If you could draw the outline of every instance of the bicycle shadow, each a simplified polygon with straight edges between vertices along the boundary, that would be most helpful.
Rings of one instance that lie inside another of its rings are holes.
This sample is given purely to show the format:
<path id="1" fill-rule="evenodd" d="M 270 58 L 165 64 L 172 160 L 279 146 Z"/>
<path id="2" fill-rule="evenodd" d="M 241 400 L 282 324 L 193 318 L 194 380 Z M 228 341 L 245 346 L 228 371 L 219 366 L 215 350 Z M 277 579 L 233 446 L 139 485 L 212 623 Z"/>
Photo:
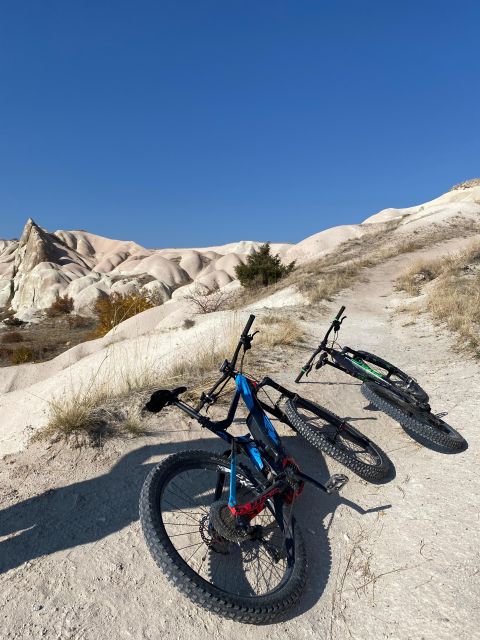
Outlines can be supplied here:
<path id="1" fill-rule="evenodd" d="M 310 485 L 306 485 L 304 491 L 296 504 L 295 511 L 296 518 L 301 528 L 307 549 L 308 571 L 306 589 L 300 602 L 290 611 L 285 620 L 292 619 L 308 611 L 320 600 L 328 583 L 332 566 L 332 553 L 329 539 L 328 530 L 336 510 L 341 505 L 345 505 L 357 512 L 360 516 L 369 513 L 376 512 L 391 508 L 391 505 L 380 505 L 374 508 L 365 510 L 361 506 L 337 493 L 328 495 Z M 288 451 L 299 463 L 303 472 L 322 482 L 326 482 L 331 475 L 323 455 L 295 436 L 288 436 L 281 438 Z M 346 472 L 351 482 L 355 482 L 356 476 L 347 469 Z M 323 522 L 330 516 L 328 528 Z"/>
<path id="2" fill-rule="evenodd" d="M 362 382 L 340 382 L 335 380 L 331 381 L 318 381 L 306 380 L 296 384 L 304 385 L 302 384 L 311 385 L 315 385 L 336 386 L 361 386 Z"/>
<path id="3" fill-rule="evenodd" d="M 0 511 L 0 551 L 0 574 L 14 569 L 31 560 L 98 541 L 138 521 L 138 506 L 140 490 L 146 475 L 157 462 L 148 462 L 153 457 L 163 456 L 187 449 L 203 449 L 220 452 L 226 450 L 221 441 L 199 438 L 188 442 L 147 444 L 125 454 L 108 472 L 98 476 L 53 489 L 10 506 Z M 331 551 L 327 533 L 322 521 L 341 504 L 346 504 L 361 513 L 362 509 L 357 505 L 336 495 L 328 496 L 308 486 L 296 505 L 296 517 L 304 532 L 310 567 L 306 591 L 300 603 L 291 613 L 289 617 L 297 616 L 313 607 L 321 596 L 328 582 L 331 568 Z M 318 480 L 326 480 L 330 475 L 324 459 L 319 453 L 310 451 L 301 441 L 293 436 L 283 438 L 286 447 L 301 463 L 302 468 Z M 143 548 L 147 558 L 148 552 L 143 540 L 139 535 L 138 545 Z"/>

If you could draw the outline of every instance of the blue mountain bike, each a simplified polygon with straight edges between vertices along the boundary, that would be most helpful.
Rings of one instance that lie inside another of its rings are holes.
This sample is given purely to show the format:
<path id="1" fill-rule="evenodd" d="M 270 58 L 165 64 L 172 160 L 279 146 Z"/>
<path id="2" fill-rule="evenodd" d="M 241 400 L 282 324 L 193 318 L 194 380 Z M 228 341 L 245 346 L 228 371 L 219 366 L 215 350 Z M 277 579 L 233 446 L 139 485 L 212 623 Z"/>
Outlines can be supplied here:
<path id="1" fill-rule="evenodd" d="M 349 478 L 339 474 L 332 475 L 325 485 L 301 472 L 297 464 L 286 452 L 279 436 L 264 409 L 269 409 L 256 397 L 260 387 L 267 385 L 283 390 L 267 377 L 258 384 L 242 373 L 244 353 L 251 347 L 253 336 L 249 332 L 255 317 L 250 316 L 231 361 L 225 361 L 221 368 L 222 376 L 195 408 L 179 399 L 185 388 L 155 391 L 145 408 L 157 413 L 168 405 L 176 406 L 228 443 L 228 451 L 222 455 L 206 451 L 185 451 L 166 458 L 149 473 L 142 488 L 140 500 L 140 518 L 147 545 L 155 561 L 172 583 L 198 605 L 219 615 L 247 623 L 262 624 L 276 621 L 299 600 L 305 584 L 307 560 L 301 533 L 293 515 L 293 505 L 307 481 L 326 493 L 338 492 Z M 235 390 L 226 419 L 214 421 L 200 412 L 204 407 L 214 403 L 230 379 L 235 381 Z M 249 433 L 237 438 L 226 431 L 234 419 L 241 399 L 249 410 L 246 422 Z M 239 371 L 235 366 L 243 349 Z"/>

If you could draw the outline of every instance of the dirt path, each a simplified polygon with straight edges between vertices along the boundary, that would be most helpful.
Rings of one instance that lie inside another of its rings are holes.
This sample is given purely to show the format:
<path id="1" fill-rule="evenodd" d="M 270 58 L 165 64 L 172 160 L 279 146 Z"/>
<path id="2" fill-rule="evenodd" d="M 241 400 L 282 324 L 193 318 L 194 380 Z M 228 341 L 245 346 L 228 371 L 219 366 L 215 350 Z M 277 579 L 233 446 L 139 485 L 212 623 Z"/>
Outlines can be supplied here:
<path id="1" fill-rule="evenodd" d="M 389 453 L 397 475 L 382 485 L 371 485 L 352 475 L 340 498 L 324 497 L 308 487 L 296 511 L 306 537 L 310 562 L 308 589 L 302 601 L 286 622 L 256 629 L 221 619 L 199 610 L 169 586 L 148 555 L 137 521 L 138 493 L 149 467 L 166 454 L 186 448 L 215 448 L 218 442 L 172 413 L 151 436 L 126 442 L 112 442 L 99 451 L 34 446 L 19 454 L 5 457 L 1 467 L 0 558 L 2 597 L 0 604 L 0 638 L 69 640 L 194 638 L 276 638 L 353 639 L 449 640 L 475 637 L 480 620 L 480 588 L 479 513 L 480 473 L 478 469 L 480 367 L 450 348 L 450 339 L 421 318 L 411 325 L 407 316 L 391 314 L 397 296 L 391 285 L 400 269 L 413 258 L 404 255 L 368 272 L 368 280 L 347 291 L 322 315 L 310 311 L 307 329 L 315 343 L 340 302 L 347 305 L 348 318 L 341 330 L 342 343 L 378 352 L 415 375 L 431 393 L 433 410 L 448 411 L 448 419 L 469 441 L 469 450 L 457 455 L 441 454 L 418 445 L 397 424 L 379 412 L 367 411 L 357 382 L 330 369 L 313 374 L 300 391 L 345 416 Z M 322 457 L 282 429 L 287 447 L 309 472 L 323 479 L 344 468 Z M 292 386 L 293 375 L 272 370 L 276 378 Z M 297 351 L 294 367 L 302 365 L 307 351 Z"/>

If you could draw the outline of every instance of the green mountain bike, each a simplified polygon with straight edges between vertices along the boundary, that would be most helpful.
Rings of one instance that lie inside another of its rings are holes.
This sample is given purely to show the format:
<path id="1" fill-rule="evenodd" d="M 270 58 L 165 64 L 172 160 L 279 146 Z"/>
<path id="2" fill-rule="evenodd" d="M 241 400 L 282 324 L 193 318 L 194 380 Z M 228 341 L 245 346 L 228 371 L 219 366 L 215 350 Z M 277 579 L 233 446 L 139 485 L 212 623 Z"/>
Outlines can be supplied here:
<path id="1" fill-rule="evenodd" d="M 442 419 L 443 414 L 432 414 L 427 393 L 414 378 L 386 360 L 370 352 L 352 349 L 351 347 L 336 348 L 339 330 L 346 317 L 342 315 L 346 309 L 342 306 L 330 325 L 323 339 L 296 378 L 295 382 L 299 383 L 304 376 L 308 376 L 314 366 L 317 370 L 327 365 L 336 368 L 353 377 L 362 381 L 361 392 L 368 401 L 401 424 L 409 432 L 446 450 L 457 451 L 465 448 L 467 443 L 459 433 Z M 333 331 L 333 338 L 329 339 Z"/>

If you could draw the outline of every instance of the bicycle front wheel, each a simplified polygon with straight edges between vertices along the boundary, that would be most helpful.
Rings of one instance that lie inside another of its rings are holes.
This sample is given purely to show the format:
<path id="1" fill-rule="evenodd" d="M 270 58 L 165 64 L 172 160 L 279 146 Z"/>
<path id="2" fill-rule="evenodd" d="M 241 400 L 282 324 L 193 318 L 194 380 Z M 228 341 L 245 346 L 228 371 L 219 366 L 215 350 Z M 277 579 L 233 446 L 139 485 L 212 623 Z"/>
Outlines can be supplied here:
<path id="1" fill-rule="evenodd" d="M 388 457 L 379 447 L 351 425 L 333 413 L 322 407 L 299 396 L 286 401 L 284 408 L 285 415 L 293 428 L 311 444 L 318 449 L 338 461 L 364 479 L 372 481 L 384 479 L 390 471 L 391 463 Z"/>
<path id="2" fill-rule="evenodd" d="M 297 602 L 302 592 L 306 577 L 306 554 L 300 532 L 293 519 L 285 534 L 275 517 L 272 505 L 268 506 L 245 527 L 238 527 L 227 505 L 229 488 L 230 464 L 226 457 L 203 451 L 181 452 L 171 456 L 154 468 L 145 480 L 140 499 L 140 518 L 147 545 L 155 561 L 171 582 L 197 604 L 219 615 L 247 623 L 262 624 L 275 621 Z M 247 467 L 237 464 L 237 499 L 240 504 L 257 498 L 261 488 Z"/>

